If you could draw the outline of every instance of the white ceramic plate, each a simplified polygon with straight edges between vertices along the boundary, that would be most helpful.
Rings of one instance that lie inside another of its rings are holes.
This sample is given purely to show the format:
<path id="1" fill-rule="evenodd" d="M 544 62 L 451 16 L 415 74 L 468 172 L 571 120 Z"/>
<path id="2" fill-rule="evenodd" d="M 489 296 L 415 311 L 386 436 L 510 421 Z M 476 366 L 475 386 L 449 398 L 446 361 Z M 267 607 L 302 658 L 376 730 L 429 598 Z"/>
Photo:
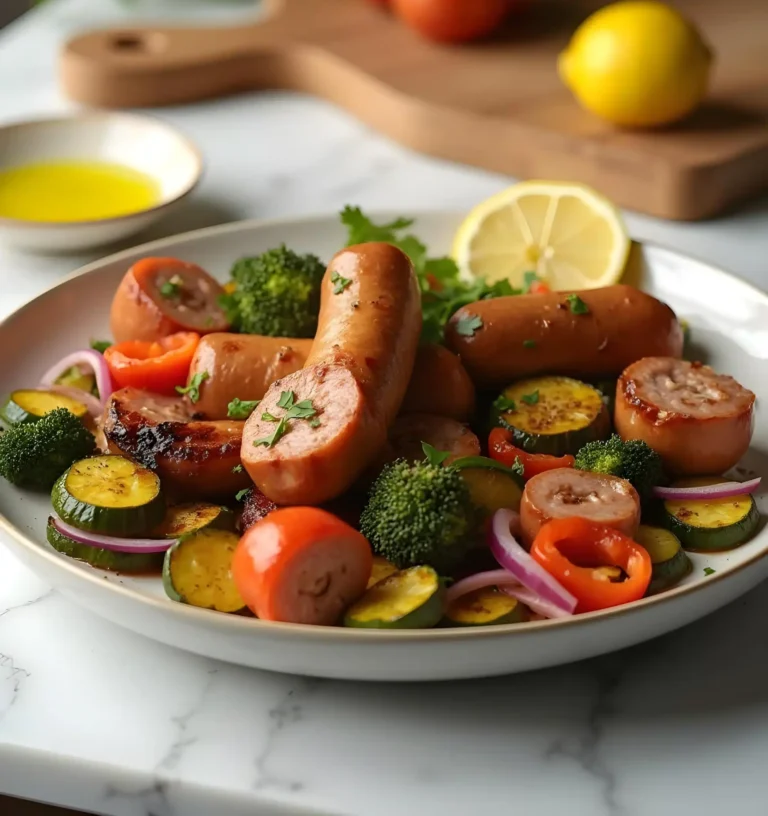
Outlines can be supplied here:
<path id="1" fill-rule="evenodd" d="M 470 630 L 372 631 L 269 623 L 182 606 L 165 598 L 159 579 L 108 575 L 59 555 L 46 544 L 44 530 L 50 508 L 47 499 L 20 492 L 3 483 L 0 487 L 3 538 L 29 567 L 75 602 L 120 625 L 151 638 L 192 652 L 248 666 L 307 675 L 360 680 L 442 680 L 496 675 L 561 664 L 629 646 L 678 628 L 715 610 L 749 590 L 768 575 L 768 531 L 763 530 L 751 541 L 732 552 L 693 557 L 694 571 L 681 585 L 662 595 L 610 611 L 592 613 L 564 621 L 547 621 Z M 36 383 L 37 376 L 65 353 L 86 346 L 90 338 L 108 337 L 108 306 L 121 276 L 134 260 L 151 254 L 174 255 L 200 264 L 224 280 L 232 262 L 242 255 L 258 253 L 283 242 L 298 250 L 328 258 L 342 245 L 343 231 L 334 217 L 289 222 L 236 224 L 208 229 L 149 244 L 91 264 L 18 311 L 0 327 L 0 393 Z M 633 274 L 639 275 L 643 288 L 671 303 L 692 325 L 694 342 L 716 368 L 729 373 L 757 393 L 759 401 L 768 400 L 768 296 L 725 273 L 662 248 L 637 248 Z M 435 253 L 447 251 L 459 216 L 432 214 L 418 217 L 417 231 Z M 753 445 L 743 465 L 768 476 L 768 421 L 759 411 Z M 765 491 L 756 497 L 763 514 L 768 510 Z M 703 568 L 711 567 L 716 573 L 706 576 Z"/>
<path id="2" fill-rule="evenodd" d="M 159 188 L 159 201 L 150 208 L 118 217 L 61 224 L 0 218 L 0 240 L 23 249 L 42 252 L 74 251 L 101 246 L 135 235 L 163 217 L 195 188 L 204 172 L 202 156 L 195 146 L 172 126 L 150 116 L 120 112 L 88 112 L 60 118 L 33 120 L 0 126 L 0 169 L 31 163 L 63 161 L 100 161 L 119 164 L 136 170 L 154 179 Z"/>

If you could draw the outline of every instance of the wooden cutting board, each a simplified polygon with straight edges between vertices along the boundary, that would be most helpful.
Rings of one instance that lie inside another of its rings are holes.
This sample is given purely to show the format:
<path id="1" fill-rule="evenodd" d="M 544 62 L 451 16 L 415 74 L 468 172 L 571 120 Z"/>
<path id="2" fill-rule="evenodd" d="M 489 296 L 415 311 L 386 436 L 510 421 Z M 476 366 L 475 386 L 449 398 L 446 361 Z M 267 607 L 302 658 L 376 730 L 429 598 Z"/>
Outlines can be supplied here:
<path id="1" fill-rule="evenodd" d="M 61 78 L 68 96 L 87 105 L 123 108 L 176 104 L 254 89 L 292 89 L 320 96 L 345 108 L 376 129 L 419 151 L 518 177 L 578 180 L 592 185 L 623 206 L 665 218 L 689 220 L 709 217 L 768 188 L 768 0 L 681 0 L 676 4 L 699 24 L 718 55 L 712 93 L 706 105 L 685 124 L 655 132 L 622 132 L 580 110 L 556 75 L 556 56 L 580 21 L 602 3 L 592 0 L 535 0 L 526 15 L 510 20 L 507 28 L 489 41 L 463 46 L 443 46 L 424 41 L 391 16 L 363 0 L 272 0 L 266 16 L 253 24 L 232 28 L 145 28 L 90 32 L 67 43 L 61 58 Z"/>

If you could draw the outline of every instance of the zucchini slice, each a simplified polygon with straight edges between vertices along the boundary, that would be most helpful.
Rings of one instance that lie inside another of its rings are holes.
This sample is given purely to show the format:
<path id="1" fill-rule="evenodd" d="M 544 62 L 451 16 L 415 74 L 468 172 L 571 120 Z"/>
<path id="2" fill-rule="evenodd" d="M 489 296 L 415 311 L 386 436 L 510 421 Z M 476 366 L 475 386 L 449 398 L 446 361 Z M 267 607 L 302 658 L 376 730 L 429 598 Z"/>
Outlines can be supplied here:
<path id="1" fill-rule="evenodd" d="M 65 408 L 79 418 L 85 417 L 88 412 L 87 407 L 82 403 L 69 397 L 51 391 L 27 389 L 14 391 L 0 410 L 0 418 L 9 425 L 15 425 L 36 422 L 48 413 L 59 408 Z"/>
<path id="2" fill-rule="evenodd" d="M 444 590 L 441 580 L 435 570 L 427 566 L 416 566 L 390 575 L 369 588 L 363 596 L 348 609 L 344 617 L 344 625 L 348 627 L 407 629 L 430 628 L 436 626 L 443 616 Z"/>
<path id="3" fill-rule="evenodd" d="M 380 556 L 374 556 L 372 570 L 367 587 L 369 588 L 385 578 L 397 572 L 398 568 L 392 563 Z"/>
<path id="4" fill-rule="evenodd" d="M 731 498 L 671 500 L 664 501 L 664 524 L 680 541 L 686 550 L 714 551 L 731 549 L 743 543 L 753 535 L 759 525 L 760 517 L 756 504 L 750 494 Z M 676 482 L 674 486 L 689 487 L 716 484 L 729 481 L 720 477 L 695 477 Z"/>
<path id="5" fill-rule="evenodd" d="M 58 377 L 55 384 L 79 389 L 91 394 L 98 396 L 98 390 L 96 384 L 96 378 L 92 371 L 83 371 L 79 366 L 73 366 Z"/>
<path id="6" fill-rule="evenodd" d="M 691 572 L 693 567 L 692 563 L 684 549 L 680 548 L 678 552 L 672 559 L 652 565 L 652 578 L 645 595 L 657 594 L 666 590 L 677 584 Z"/>
<path id="7" fill-rule="evenodd" d="M 461 476 L 468 488 L 473 502 L 483 514 L 490 516 L 497 510 L 506 509 L 519 510 L 522 497 L 522 489 L 514 477 L 500 470 L 481 468 L 465 468 L 460 471 Z"/>
<path id="8" fill-rule="evenodd" d="M 163 567 L 163 583 L 166 594 L 174 601 L 202 608 L 228 613 L 239 613 L 244 611 L 246 606 L 235 585 L 231 571 L 232 558 L 240 538 L 233 532 L 209 527 L 181 539 L 166 552 Z"/>
<path id="9" fill-rule="evenodd" d="M 652 564 L 664 563 L 674 558 L 681 549 L 681 544 L 679 539 L 667 529 L 646 525 L 640 525 L 634 537 L 635 541 L 643 546 L 649 554 Z"/>
<path id="10" fill-rule="evenodd" d="M 514 445 L 528 452 L 558 456 L 575 453 L 586 443 L 608 437 L 611 427 L 610 416 L 601 391 L 588 384 L 568 377 L 552 376 L 520 381 L 507 387 L 492 408 L 491 423 L 505 428 L 512 432 Z"/>
<path id="11" fill-rule="evenodd" d="M 159 573 L 163 563 L 163 553 L 149 553 L 143 554 L 121 553 L 82 544 L 71 539 L 57 530 L 53 523 L 53 519 L 49 517 L 47 528 L 47 540 L 54 549 L 67 556 L 84 562 L 96 568 L 123 573 Z"/>
<path id="12" fill-rule="evenodd" d="M 526 617 L 525 608 L 518 600 L 494 587 L 485 587 L 458 598 L 446 607 L 444 625 L 459 627 L 510 624 L 524 621 Z"/>
<path id="13" fill-rule="evenodd" d="M 225 507 L 209 503 L 197 502 L 169 506 L 166 510 L 165 517 L 154 533 L 157 537 L 174 539 L 197 532 L 210 527 L 227 530 L 234 531 L 235 527 L 235 517 L 233 512 Z"/>
<path id="14" fill-rule="evenodd" d="M 61 519 L 79 529 L 126 537 L 147 535 L 162 521 L 165 514 L 165 503 L 158 476 L 152 471 L 125 457 L 114 455 L 101 455 L 77 461 L 54 484 L 51 498 L 54 509 Z"/>

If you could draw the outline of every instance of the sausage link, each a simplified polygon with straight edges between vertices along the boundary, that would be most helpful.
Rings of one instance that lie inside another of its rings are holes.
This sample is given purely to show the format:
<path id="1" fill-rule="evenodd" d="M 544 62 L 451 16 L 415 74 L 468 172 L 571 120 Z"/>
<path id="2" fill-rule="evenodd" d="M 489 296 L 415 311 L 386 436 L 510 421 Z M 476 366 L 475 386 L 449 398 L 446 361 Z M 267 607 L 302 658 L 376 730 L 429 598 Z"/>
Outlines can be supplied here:
<path id="1" fill-rule="evenodd" d="M 443 346 L 435 344 L 426 344 L 419 347 L 411 379 L 401 409 L 401 414 L 424 413 L 464 421 L 471 419 L 475 409 L 475 388 L 459 357 Z"/>
<path id="2" fill-rule="evenodd" d="M 576 293 L 589 311 L 584 313 L 570 303 L 565 292 L 514 296 L 480 301 L 461 308 L 450 320 L 446 334 L 447 345 L 459 355 L 475 385 L 482 388 L 503 386 L 518 379 L 535 375 L 554 373 L 582 378 L 615 377 L 632 362 L 647 356 L 681 357 L 683 344 L 682 328 L 670 306 L 626 284 Z M 466 330 L 467 318 L 480 318 L 482 325 L 472 331 Z"/>
<path id="3" fill-rule="evenodd" d="M 322 285 L 318 331 L 304 369 L 274 383 L 246 424 L 242 449 L 243 464 L 256 485 L 277 504 L 318 504 L 342 494 L 374 459 L 386 442 L 387 432 L 402 403 L 414 364 L 421 327 L 420 292 L 410 259 L 398 249 L 386 243 L 370 243 L 344 249 L 331 260 Z M 278 440 L 273 437 L 280 424 L 268 420 L 285 416 L 283 392 L 290 392 L 295 402 L 310 400 L 317 422 L 296 418 L 283 423 L 285 432 Z M 339 278 L 350 283 L 339 289 Z"/>

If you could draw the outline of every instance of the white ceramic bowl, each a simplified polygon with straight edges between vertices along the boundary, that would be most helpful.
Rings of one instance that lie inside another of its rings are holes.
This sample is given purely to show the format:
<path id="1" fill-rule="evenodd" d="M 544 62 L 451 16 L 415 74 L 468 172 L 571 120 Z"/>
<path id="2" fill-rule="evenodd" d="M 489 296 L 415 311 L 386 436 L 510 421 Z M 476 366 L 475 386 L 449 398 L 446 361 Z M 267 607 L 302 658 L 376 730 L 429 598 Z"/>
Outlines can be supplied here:
<path id="1" fill-rule="evenodd" d="M 57 224 L 0 217 L 0 241 L 27 250 L 43 252 L 77 251 L 112 243 L 136 234 L 156 222 L 193 190 L 202 176 L 203 162 L 200 152 L 186 137 L 164 122 L 148 116 L 115 112 L 93 112 L 62 118 L 27 121 L 0 127 L 0 169 L 30 163 L 67 160 L 103 161 L 121 164 L 151 176 L 160 187 L 160 200 L 151 208 L 120 217 Z"/>
<path id="2" fill-rule="evenodd" d="M 768 577 L 768 531 L 764 527 L 752 540 L 732 551 L 692 555 L 693 572 L 673 590 L 629 605 L 560 620 L 460 629 L 438 629 L 405 631 L 352 629 L 273 623 L 212 612 L 172 602 L 164 594 L 160 578 L 107 574 L 57 553 L 46 543 L 45 528 L 51 509 L 48 497 L 18 491 L 0 480 L 0 533 L 25 564 L 71 599 L 107 619 L 150 638 L 209 657 L 269 670 L 354 680 L 444 680 L 497 675 L 565 663 L 630 646 L 682 626 L 716 610 Z M 313 252 L 327 260 L 342 244 L 345 236 L 335 216 L 287 222 L 234 224 L 210 228 L 131 249 L 85 267 L 25 306 L 0 325 L 0 396 L 31 384 L 58 358 L 87 344 L 88 339 L 108 336 L 110 302 L 123 273 L 137 259 L 150 255 L 170 255 L 198 263 L 223 281 L 236 258 L 262 252 L 283 242 L 300 252 Z M 636 247 L 631 281 L 673 305 L 690 323 L 696 352 L 755 391 L 761 403 L 768 400 L 768 296 L 722 271 L 656 246 Z M 419 216 L 414 231 L 436 253 L 447 252 L 461 216 L 432 214 Z M 745 467 L 768 477 L 768 414 L 758 410 L 752 447 L 743 461 Z M 768 512 L 768 486 L 763 484 L 755 498 L 763 516 Z"/>

